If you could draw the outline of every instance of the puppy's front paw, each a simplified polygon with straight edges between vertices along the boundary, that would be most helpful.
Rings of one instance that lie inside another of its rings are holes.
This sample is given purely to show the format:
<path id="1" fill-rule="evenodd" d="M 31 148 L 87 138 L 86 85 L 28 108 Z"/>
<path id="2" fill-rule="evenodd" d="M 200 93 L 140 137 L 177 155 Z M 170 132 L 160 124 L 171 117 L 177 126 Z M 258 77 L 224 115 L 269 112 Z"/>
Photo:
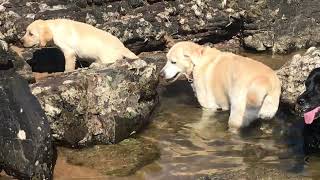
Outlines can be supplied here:
<path id="1" fill-rule="evenodd" d="M 96 62 L 92 63 L 89 67 L 89 68 L 93 68 L 94 69 L 102 67 L 102 65 L 98 63 L 94 63 Z"/>
<path id="2" fill-rule="evenodd" d="M 239 134 L 240 132 L 240 128 L 230 127 L 229 126 L 228 131 L 234 134 Z"/>

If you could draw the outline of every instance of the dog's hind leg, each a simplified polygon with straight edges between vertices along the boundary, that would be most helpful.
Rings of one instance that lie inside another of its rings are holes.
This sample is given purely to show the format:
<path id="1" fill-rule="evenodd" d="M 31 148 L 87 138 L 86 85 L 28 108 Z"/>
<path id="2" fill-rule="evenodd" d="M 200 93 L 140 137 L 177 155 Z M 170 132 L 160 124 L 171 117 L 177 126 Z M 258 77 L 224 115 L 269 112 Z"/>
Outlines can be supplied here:
<path id="1" fill-rule="evenodd" d="M 278 109 L 279 105 L 280 93 L 280 89 L 276 91 L 274 91 L 265 97 L 260 109 L 258 117 L 262 119 L 270 119 L 274 117 Z"/>
<path id="2" fill-rule="evenodd" d="M 281 88 L 280 84 L 273 89 L 269 87 L 271 87 L 271 86 L 268 80 L 264 78 L 259 78 L 254 81 L 251 85 L 247 96 L 248 100 L 248 105 L 253 108 L 257 108 L 258 110 L 256 117 L 256 118 L 267 119 L 273 118 L 278 109 L 280 94 Z"/>
<path id="3" fill-rule="evenodd" d="M 246 93 L 242 93 L 244 92 L 237 94 L 237 96 L 232 97 L 231 102 L 231 107 L 229 119 L 228 123 L 229 127 L 229 130 L 234 131 L 239 129 L 239 128 L 248 126 L 250 122 L 246 121 L 245 116 L 246 106 L 247 102 L 246 97 Z"/>

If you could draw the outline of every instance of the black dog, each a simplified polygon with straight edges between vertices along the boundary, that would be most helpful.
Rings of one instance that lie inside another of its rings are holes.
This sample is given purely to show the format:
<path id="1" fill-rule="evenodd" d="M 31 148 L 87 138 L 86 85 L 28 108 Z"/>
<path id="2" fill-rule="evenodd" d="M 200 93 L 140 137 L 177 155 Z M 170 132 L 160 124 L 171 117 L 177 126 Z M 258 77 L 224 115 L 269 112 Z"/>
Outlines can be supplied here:
<path id="1" fill-rule="evenodd" d="M 304 117 L 305 122 L 304 133 L 304 149 L 305 153 L 309 154 L 314 153 L 319 153 L 320 151 L 320 94 L 320 68 L 314 68 L 309 75 L 306 81 L 305 80 L 306 91 L 301 94 L 297 99 L 295 110 L 299 113 L 300 116 Z"/>

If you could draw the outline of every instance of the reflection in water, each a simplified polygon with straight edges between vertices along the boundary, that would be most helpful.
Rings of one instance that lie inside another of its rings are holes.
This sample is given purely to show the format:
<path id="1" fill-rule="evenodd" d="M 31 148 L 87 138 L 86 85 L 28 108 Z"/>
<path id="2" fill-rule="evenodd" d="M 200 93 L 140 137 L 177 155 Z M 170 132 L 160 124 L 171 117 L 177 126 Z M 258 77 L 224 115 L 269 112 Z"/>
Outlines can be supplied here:
<path id="1" fill-rule="evenodd" d="M 230 133 L 227 130 L 228 111 L 214 114 L 205 112 L 197 105 L 196 100 L 189 85 L 184 82 L 177 82 L 167 88 L 162 93 L 161 105 L 154 118 L 153 124 L 141 135 L 158 143 L 162 150 L 160 160 L 140 170 L 136 174 L 145 179 L 194 179 L 202 175 L 213 173 L 223 173 L 240 170 L 254 169 L 258 166 L 263 166 L 278 169 L 287 173 L 291 173 L 295 176 L 301 175 L 315 177 L 320 177 L 320 172 L 316 170 L 320 168 L 320 161 L 315 159 L 312 168 L 305 166 L 304 159 L 304 155 L 302 150 L 303 140 L 302 136 L 303 122 L 292 116 L 280 111 L 274 119 L 270 120 L 262 120 L 243 130 L 239 135 Z M 286 61 L 290 57 L 280 56 L 274 56 L 270 58 L 259 55 L 242 54 L 245 56 L 249 56 L 261 61 L 275 69 L 280 68 Z"/>
<path id="2" fill-rule="evenodd" d="M 320 177 L 320 158 L 311 158 L 307 165 L 303 162 L 304 156 L 302 149 L 303 141 L 302 134 L 303 122 L 298 120 L 294 117 L 280 111 L 274 119 L 270 120 L 259 121 L 250 127 L 245 129 L 239 134 L 231 134 L 227 129 L 228 112 L 222 112 L 214 114 L 203 112 L 197 102 L 189 85 L 186 82 L 180 81 L 161 90 L 160 106 L 155 114 L 153 118 L 153 123 L 139 135 L 156 143 L 161 150 L 161 155 L 160 159 L 140 170 L 132 176 L 119 178 L 112 177 L 104 179 L 163 180 L 180 180 L 194 179 L 202 175 L 213 173 L 226 173 L 239 170 L 245 171 L 255 169 L 262 166 L 278 169 L 296 176 L 301 175 L 312 177 L 316 179 Z M 80 171 L 76 171 L 78 167 L 72 167 L 60 160 L 57 166 L 56 175 L 57 179 L 68 179 L 68 173 L 78 178 L 89 179 L 87 175 L 93 172 L 92 177 L 99 177 L 97 173 L 84 168 Z M 274 56 L 272 57 L 259 54 L 242 54 L 259 60 L 277 70 L 285 62 L 288 57 L 282 56 Z M 65 167 L 69 168 L 73 171 L 64 172 Z M 71 172 L 80 172 L 75 174 Z"/>
<path id="3" fill-rule="evenodd" d="M 304 158 L 301 150 L 302 140 L 300 130 L 302 124 L 289 118 L 288 122 L 282 119 L 283 114 L 279 114 L 274 120 L 257 123 L 240 133 L 240 135 L 229 133 L 227 129 L 228 112 L 213 114 L 203 113 L 202 109 L 193 105 L 188 105 L 195 100 L 190 91 L 186 89 L 187 85 L 182 85 L 178 83 L 166 89 L 162 96 L 160 108 L 151 127 L 142 134 L 143 137 L 154 140 L 162 148 L 161 159 L 154 163 L 161 167 L 156 169 L 156 172 L 149 172 L 148 168 L 153 166 L 148 166 L 137 172 L 144 174 L 145 179 L 193 179 L 199 176 L 212 173 L 240 170 L 263 164 L 270 165 L 285 170 L 295 170 L 297 162 Z M 174 93 L 176 96 L 172 97 Z"/>

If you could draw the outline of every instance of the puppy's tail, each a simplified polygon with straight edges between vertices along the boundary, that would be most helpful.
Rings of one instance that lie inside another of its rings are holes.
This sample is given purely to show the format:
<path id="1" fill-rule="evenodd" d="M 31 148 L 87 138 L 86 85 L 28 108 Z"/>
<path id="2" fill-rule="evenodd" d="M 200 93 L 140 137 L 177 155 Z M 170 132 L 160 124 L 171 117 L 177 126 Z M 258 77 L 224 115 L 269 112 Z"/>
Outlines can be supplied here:
<path id="1" fill-rule="evenodd" d="M 129 59 L 136 60 L 134 59 L 138 59 L 140 58 L 128 49 L 126 48 L 125 47 L 123 56 Z"/>

